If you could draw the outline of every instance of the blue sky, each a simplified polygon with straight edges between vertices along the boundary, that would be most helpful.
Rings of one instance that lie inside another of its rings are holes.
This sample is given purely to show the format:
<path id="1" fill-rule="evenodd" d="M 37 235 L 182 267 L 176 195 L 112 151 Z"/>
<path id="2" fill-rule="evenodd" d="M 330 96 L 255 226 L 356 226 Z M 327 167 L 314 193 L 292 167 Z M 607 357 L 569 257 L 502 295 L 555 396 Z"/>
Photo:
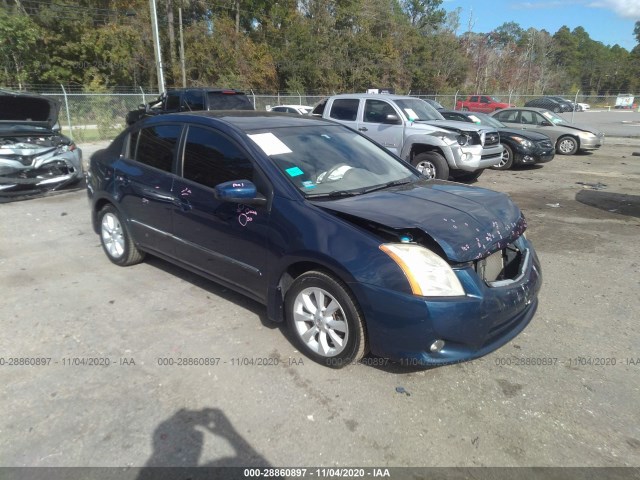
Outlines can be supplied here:
<path id="1" fill-rule="evenodd" d="M 452 11 L 459 7 L 462 7 L 459 34 L 467 30 L 471 14 L 475 33 L 487 33 L 506 22 L 513 21 L 525 29 L 533 27 L 539 30 L 544 29 L 553 34 L 565 24 L 571 30 L 581 25 L 592 39 L 611 46 L 617 44 L 630 51 L 638 44 L 633 34 L 635 22 L 640 20 L 640 0 L 533 0 L 529 1 L 511 0 L 444 0 L 441 7 L 448 11 Z"/>

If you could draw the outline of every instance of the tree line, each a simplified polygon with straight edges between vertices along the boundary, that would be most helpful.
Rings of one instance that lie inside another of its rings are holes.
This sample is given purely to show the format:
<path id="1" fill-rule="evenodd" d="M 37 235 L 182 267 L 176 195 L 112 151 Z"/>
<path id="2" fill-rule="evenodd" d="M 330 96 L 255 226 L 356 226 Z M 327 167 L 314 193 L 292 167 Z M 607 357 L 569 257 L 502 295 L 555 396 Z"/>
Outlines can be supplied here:
<path id="1" fill-rule="evenodd" d="M 473 32 L 473 19 L 462 19 L 461 10 L 445 11 L 440 0 L 156 0 L 166 87 L 183 86 L 182 63 L 188 86 L 222 86 L 266 92 L 320 92 L 361 91 L 373 87 L 393 88 L 399 92 L 434 94 L 501 92 L 532 94 L 579 91 L 590 96 L 640 91 L 640 22 L 636 22 L 634 33 L 639 44 L 631 51 L 592 40 L 582 26 L 571 30 L 564 26 L 554 33 L 508 22 L 488 33 Z M 89 91 L 109 91 L 120 85 L 155 89 L 157 85 L 149 0 L 0 0 L 0 85 L 16 88 L 38 84 L 61 84 L 81 87 Z"/>

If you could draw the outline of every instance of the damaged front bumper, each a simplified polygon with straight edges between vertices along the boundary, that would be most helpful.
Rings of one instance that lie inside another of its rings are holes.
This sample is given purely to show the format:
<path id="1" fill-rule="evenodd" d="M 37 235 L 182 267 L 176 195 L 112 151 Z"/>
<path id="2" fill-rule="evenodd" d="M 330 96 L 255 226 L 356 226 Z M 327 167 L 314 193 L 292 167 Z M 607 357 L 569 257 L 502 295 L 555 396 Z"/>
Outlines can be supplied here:
<path id="1" fill-rule="evenodd" d="M 532 246 L 523 236 L 515 241 L 521 252 L 521 261 L 511 280 L 492 281 L 478 271 L 477 266 L 470 264 L 462 268 L 454 269 L 466 292 L 464 297 L 421 297 L 392 291 L 369 285 L 350 285 L 365 302 L 361 302 L 369 327 L 369 340 L 372 353 L 376 355 L 416 366 L 435 366 L 462 362 L 481 357 L 501 347 L 519 334 L 528 324 L 536 311 L 538 303 L 537 297 L 542 281 L 540 264 Z"/>
<path id="2" fill-rule="evenodd" d="M 61 152 L 62 148 L 57 147 L 30 155 L 23 151 L 14 150 L 9 153 L 6 148 L 0 148 L 0 196 L 13 193 L 22 194 L 34 192 L 56 190 L 79 181 L 83 177 L 82 164 L 82 151 L 76 147 L 72 150 L 65 147 L 66 151 Z"/>

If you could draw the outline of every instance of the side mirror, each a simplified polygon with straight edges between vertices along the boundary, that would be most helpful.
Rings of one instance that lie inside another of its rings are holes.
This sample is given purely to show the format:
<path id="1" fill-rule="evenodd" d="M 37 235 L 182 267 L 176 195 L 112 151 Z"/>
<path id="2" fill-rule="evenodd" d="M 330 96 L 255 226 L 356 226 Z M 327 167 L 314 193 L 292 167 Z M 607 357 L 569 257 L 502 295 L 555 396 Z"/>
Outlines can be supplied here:
<path id="1" fill-rule="evenodd" d="M 397 115 L 393 114 L 387 114 L 383 122 L 385 124 L 392 124 L 396 125 L 401 123 L 400 119 Z"/>
<path id="2" fill-rule="evenodd" d="M 553 126 L 553 124 L 551 122 L 547 121 L 543 121 L 538 125 L 543 126 Z"/>
<path id="3" fill-rule="evenodd" d="M 250 180 L 233 180 L 216 185 L 214 191 L 215 198 L 224 202 L 235 203 L 239 203 L 247 205 L 265 205 L 267 202 L 265 197 L 257 192 L 256 186 Z"/>

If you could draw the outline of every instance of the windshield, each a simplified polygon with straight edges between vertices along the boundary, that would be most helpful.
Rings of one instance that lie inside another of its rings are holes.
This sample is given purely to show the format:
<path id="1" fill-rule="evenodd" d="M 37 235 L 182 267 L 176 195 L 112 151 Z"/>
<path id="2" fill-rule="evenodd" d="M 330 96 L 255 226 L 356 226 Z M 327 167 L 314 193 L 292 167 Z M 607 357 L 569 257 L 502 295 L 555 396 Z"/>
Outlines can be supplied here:
<path id="1" fill-rule="evenodd" d="M 394 101 L 409 121 L 421 121 L 444 120 L 444 117 L 434 108 L 426 102 L 420 99 L 396 99 Z"/>
<path id="2" fill-rule="evenodd" d="M 467 116 L 472 122 L 479 125 L 488 126 L 496 128 L 505 128 L 506 126 L 502 123 L 496 119 L 485 114 L 479 113 L 474 113 Z"/>
<path id="3" fill-rule="evenodd" d="M 549 121 L 555 125 L 567 125 L 571 123 L 565 120 L 565 119 L 554 113 L 546 110 L 540 113 Z"/>
<path id="4" fill-rule="evenodd" d="M 400 160 L 356 132 L 341 126 L 319 126 L 277 128 L 250 132 L 248 136 L 266 153 L 285 176 L 291 182 L 307 197 L 360 194 L 372 188 L 394 183 L 407 183 L 420 178 Z"/>

